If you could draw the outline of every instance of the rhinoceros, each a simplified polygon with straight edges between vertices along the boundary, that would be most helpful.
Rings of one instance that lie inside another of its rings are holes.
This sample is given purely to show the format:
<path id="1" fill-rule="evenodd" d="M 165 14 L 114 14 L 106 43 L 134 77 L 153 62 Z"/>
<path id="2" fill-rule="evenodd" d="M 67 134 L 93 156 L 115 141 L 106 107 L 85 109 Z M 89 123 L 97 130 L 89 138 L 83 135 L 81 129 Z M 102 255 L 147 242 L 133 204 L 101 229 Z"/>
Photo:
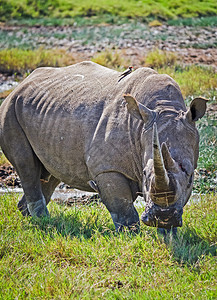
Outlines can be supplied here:
<path id="1" fill-rule="evenodd" d="M 192 190 L 194 171 L 197 165 L 199 149 L 199 135 L 194 123 L 205 114 L 207 99 L 197 97 L 191 103 L 187 110 L 179 86 L 170 76 L 159 74 L 151 68 L 139 68 L 119 81 L 120 73 L 92 62 L 85 61 L 68 67 L 56 68 L 39 68 L 32 72 L 6 99 L 0 107 L 0 145 L 7 158 L 15 167 L 21 180 L 24 194 L 18 205 L 23 215 L 29 215 L 39 217 L 49 215 L 47 205 L 56 186 L 62 181 L 75 188 L 87 191 L 98 191 L 102 201 L 110 213 L 117 232 L 125 227 L 137 231 L 140 225 L 139 216 L 134 206 L 138 193 L 142 193 L 146 203 L 146 208 L 140 219 L 147 225 L 162 228 L 170 228 L 182 226 L 182 218 L 183 208 L 190 196 Z"/>

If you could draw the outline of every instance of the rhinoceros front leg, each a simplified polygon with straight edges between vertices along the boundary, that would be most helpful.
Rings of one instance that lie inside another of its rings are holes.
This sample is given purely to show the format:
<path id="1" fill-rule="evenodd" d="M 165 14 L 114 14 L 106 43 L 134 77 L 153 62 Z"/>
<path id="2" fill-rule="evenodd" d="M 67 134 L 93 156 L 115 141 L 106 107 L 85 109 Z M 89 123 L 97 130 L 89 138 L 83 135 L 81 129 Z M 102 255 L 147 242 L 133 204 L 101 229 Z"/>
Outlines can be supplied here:
<path id="1" fill-rule="evenodd" d="M 55 178 L 56 177 L 51 176 L 49 180 L 50 181 L 41 181 L 42 194 L 44 195 L 46 203 L 46 205 L 49 203 L 51 196 L 53 193 L 56 187 L 60 182 L 61 181 Z M 29 216 L 30 214 L 29 209 L 28 211 L 27 203 L 25 195 L 25 193 L 21 199 L 18 204 L 18 208 L 24 216 Z"/>
<path id="2" fill-rule="evenodd" d="M 113 172 L 103 173 L 97 176 L 96 179 L 97 187 L 98 187 L 101 199 L 109 211 L 113 220 L 115 227 L 116 231 L 122 231 L 124 227 L 128 227 L 131 231 L 138 232 L 140 224 L 139 221 L 139 216 L 133 204 L 134 200 L 129 181 L 125 176 L 119 173 Z"/>

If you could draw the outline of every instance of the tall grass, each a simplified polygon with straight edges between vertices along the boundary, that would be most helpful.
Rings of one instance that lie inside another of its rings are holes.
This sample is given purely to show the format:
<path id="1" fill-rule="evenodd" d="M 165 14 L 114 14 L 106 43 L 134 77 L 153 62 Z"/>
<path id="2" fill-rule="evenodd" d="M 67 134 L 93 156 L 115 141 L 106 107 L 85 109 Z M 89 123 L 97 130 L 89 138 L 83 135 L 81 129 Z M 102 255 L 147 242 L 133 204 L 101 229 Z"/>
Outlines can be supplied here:
<path id="1" fill-rule="evenodd" d="M 216 99 L 217 83 L 217 74 L 212 67 L 198 66 L 193 65 L 185 66 L 178 61 L 178 54 L 157 49 L 155 49 L 147 54 L 144 58 L 141 58 L 141 65 L 154 68 L 160 73 L 165 73 L 171 76 L 175 80 L 177 81 L 181 88 L 184 97 L 201 95 L 209 98 Z M 8 49 L 0 50 L 0 72 L 12 74 L 14 73 L 23 74 L 27 73 L 41 66 L 52 66 L 57 67 L 69 65 L 75 63 L 74 56 L 63 49 L 48 49 L 40 48 L 33 50 L 25 50 L 14 48 L 12 49 Z M 131 64 L 130 60 L 125 54 L 124 50 L 117 50 L 105 49 L 107 50 L 95 54 L 91 61 L 93 61 L 107 67 L 121 71 L 126 68 Z"/>
<path id="2" fill-rule="evenodd" d="M 73 64 L 75 61 L 72 55 L 68 53 L 64 50 L 58 49 L 50 49 L 39 48 L 35 50 L 26 50 L 14 48 L 8 49 L 0 50 L 0 72 L 12 74 L 16 73 L 20 74 L 24 74 L 32 71 L 38 67 L 46 66 L 59 67 L 67 65 Z"/>
<path id="3" fill-rule="evenodd" d="M 35 219 L 22 217 L 16 209 L 17 196 L 13 194 L 1 196 L 0 217 L 0 234 L 1 238 L 0 251 L 0 299 L 121 299 L 214 299 L 216 295 L 217 274 L 216 265 L 216 245 L 217 239 L 216 216 L 216 199 L 211 195 L 203 198 L 201 202 L 186 207 L 184 215 L 184 227 L 180 229 L 176 238 L 169 237 L 165 239 L 157 234 L 155 229 L 142 226 L 140 235 L 131 235 L 127 233 L 116 235 L 108 212 L 102 204 L 86 207 L 79 207 L 69 208 L 52 203 L 49 206 L 52 218 Z"/>
<path id="4" fill-rule="evenodd" d="M 156 70 L 160 73 L 164 73 L 169 75 L 180 85 L 183 96 L 186 97 L 190 95 L 199 96 L 199 95 L 211 98 L 216 99 L 217 93 L 216 95 L 217 87 L 217 74 L 213 68 L 211 67 L 198 66 L 194 65 L 186 66 L 176 65 L 173 67 L 164 67 Z"/>
<path id="5" fill-rule="evenodd" d="M 129 66 L 129 60 L 126 59 L 126 57 L 124 57 L 124 52 L 120 50 L 114 50 L 106 49 L 106 50 L 94 55 L 94 56 L 92 59 L 92 61 L 99 64 L 109 68 L 115 69 L 121 71 Z"/>
<path id="6" fill-rule="evenodd" d="M 178 59 L 178 55 L 174 52 L 165 51 L 158 49 L 156 49 L 151 51 L 146 55 L 145 59 L 144 64 L 146 67 L 150 67 L 156 69 L 162 68 L 168 66 L 172 66 L 176 64 Z"/>

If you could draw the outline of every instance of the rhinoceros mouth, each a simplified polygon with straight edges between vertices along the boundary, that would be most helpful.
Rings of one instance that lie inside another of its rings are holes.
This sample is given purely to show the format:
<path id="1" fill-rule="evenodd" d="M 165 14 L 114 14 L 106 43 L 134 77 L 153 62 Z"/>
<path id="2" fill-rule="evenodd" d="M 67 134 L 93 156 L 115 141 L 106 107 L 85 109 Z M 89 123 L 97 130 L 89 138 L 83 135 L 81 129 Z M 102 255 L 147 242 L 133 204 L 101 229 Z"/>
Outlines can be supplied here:
<path id="1" fill-rule="evenodd" d="M 173 227 L 181 227 L 182 225 L 182 217 L 183 211 L 182 207 L 178 207 L 175 205 L 171 206 L 167 208 L 163 208 L 155 204 L 151 205 L 153 206 L 147 208 L 141 217 L 142 222 L 148 226 L 156 227 L 161 228 L 170 229 Z"/>

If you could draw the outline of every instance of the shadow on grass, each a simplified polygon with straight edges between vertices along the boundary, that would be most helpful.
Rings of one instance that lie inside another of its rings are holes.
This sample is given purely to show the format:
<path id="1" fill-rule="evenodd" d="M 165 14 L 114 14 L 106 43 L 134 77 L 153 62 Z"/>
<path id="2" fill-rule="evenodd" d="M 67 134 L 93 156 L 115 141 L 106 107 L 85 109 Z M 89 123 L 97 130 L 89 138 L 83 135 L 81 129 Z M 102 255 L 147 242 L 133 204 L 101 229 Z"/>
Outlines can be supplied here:
<path id="1" fill-rule="evenodd" d="M 213 242 L 213 245 L 207 240 L 201 237 L 197 234 L 196 230 L 191 228 L 187 227 L 183 231 L 178 232 L 176 236 L 169 235 L 165 238 L 165 242 L 170 250 L 174 258 L 178 263 L 185 264 L 191 266 L 198 262 L 206 256 L 217 256 L 217 246 Z"/>
<path id="2" fill-rule="evenodd" d="M 104 236 L 109 236 L 115 234 L 114 227 L 113 229 L 112 223 L 109 228 L 107 225 L 102 224 L 102 220 L 100 220 L 96 212 L 82 219 L 79 210 L 76 213 L 76 211 L 72 214 L 68 214 L 61 213 L 55 216 L 39 218 L 31 218 L 31 222 L 34 227 L 42 231 L 46 234 L 49 234 L 51 237 L 58 233 L 64 237 L 75 237 L 89 239 L 97 232 Z"/>
<path id="3" fill-rule="evenodd" d="M 71 238 L 76 237 L 80 239 L 90 239 L 97 233 L 105 237 L 111 237 L 117 234 L 112 223 L 111 223 L 107 217 L 102 223 L 102 216 L 100 219 L 97 213 L 90 214 L 84 218 L 81 218 L 82 215 L 79 210 L 74 212 L 71 214 L 66 214 L 62 212 L 53 217 L 47 218 L 31 218 L 31 223 L 35 230 L 40 230 L 44 235 L 49 235 L 52 239 L 56 234 Z M 186 265 L 193 268 L 202 259 L 208 256 L 217 256 L 217 246 L 199 235 L 196 230 L 188 227 L 179 230 L 176 236 L 169 234 L 161 242 L 165 242 L 174 259 L 180 264 Z M 154 239 L 158 238 L 163 236 L 155 233 L 151 231 L 148 234 Z M 141 238 L 145 238 L 146 233 L 142 229 L 140 233 Z M 134 234 L 128 232 L 133 239 Z"/>

